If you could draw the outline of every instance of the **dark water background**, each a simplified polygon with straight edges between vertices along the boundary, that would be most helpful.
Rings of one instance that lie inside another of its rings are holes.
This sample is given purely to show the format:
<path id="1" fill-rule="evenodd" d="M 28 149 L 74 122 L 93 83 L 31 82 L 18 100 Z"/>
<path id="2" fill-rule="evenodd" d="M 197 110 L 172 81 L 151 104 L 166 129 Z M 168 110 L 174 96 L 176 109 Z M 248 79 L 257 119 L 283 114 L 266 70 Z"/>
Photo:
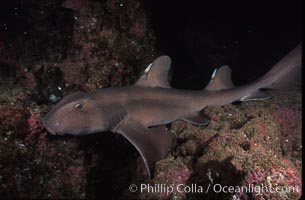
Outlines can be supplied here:
<path id="1" fill-rule="evenodd" d="M 147 0 L 143 2 L 147 11 L 151 25 L 157 39 L 156 46 L 160 51 L 171 56 L 172 60 L 173 76 L 172 83 L 174 87 L 194 89 L 201 89 L 207 82 L 214 68 L 227 64 L 233 69 L 233 82 L 238 85 L 251 81 L 260 76 L 271 67 L 283 56 L 301 41 L 302 22 L 301 17 L 302 13 L 301 6 L 301 0 L 287 1 L 278 1 L 274 0 L 262 1 L 177 1 Z M 37 11 L 24 1 L 18 0 L 5 1 L 5 0 L 0 2 L 0 40 L 8 40 L 13 38 L 21 32 L 29 31 L 32 27 L 31 21 L 26 19 L 34 18 Z M 70 20 L 69 17 L 60 15 L 54 12 L 54 18 L 62 18 L 61 21 Z"/>
<path id="2" fill-rule="evenodd" d="M 302 29 L 301 20 L 301 1 L 278 1 L 274 0 L 266 1 L 169 1 L 156 0 L 152 1 L 145 1 L 148 10 L 151 16 L 151 22 L 157 38 L 157 48 L 162 50 L 173 58 L 174 79 L 172 83 L 174 86 L 183 88 L 188 87 L 196 89 L 202 88 L 210 76 L 214 68 L 227 63 L 232 69 L 233 82 L 237 84 L 242 84 L 251 81 L 264 73 L 301 41 L 301 33 Z"/>

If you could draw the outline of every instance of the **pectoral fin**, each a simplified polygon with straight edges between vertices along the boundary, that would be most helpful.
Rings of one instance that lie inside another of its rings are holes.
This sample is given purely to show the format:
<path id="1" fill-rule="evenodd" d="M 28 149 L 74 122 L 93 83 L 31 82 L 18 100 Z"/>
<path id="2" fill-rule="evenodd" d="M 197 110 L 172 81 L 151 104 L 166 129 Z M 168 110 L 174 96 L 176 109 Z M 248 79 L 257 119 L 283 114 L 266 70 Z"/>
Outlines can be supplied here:
<path id="1" fill-rule="evenodd" d="M 171 138 L 170 134 L 166 132 L 166 130 L 159 127 L 147 128 L 141 124 L 137 122 L 131 120 L 125 122 L 118 128 L 117 132 L 121 134 L 137 149 L 144 161 L 150 179 L 151 176 L 150 173 L 150 168 L 155 162 L 164 158 L 167 154 L 171 146 Z"/>

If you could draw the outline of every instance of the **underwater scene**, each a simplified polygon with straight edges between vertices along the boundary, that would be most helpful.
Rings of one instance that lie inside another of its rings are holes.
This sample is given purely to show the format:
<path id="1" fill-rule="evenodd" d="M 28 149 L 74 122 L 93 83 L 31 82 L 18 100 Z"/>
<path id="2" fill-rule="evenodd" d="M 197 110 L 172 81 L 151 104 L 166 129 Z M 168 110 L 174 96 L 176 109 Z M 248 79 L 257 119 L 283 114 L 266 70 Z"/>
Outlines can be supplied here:
<path id="1" fill-rule="evenodd" d="M 302 40 L 301 0 L 291 1 L 284 3 L 274 0 L 267 1 L 223 1 L 121 0 L 1 0 L 0 5 L 0 199 L 99 199 L 226 200 L 296 200 L 302 198 Z"/>

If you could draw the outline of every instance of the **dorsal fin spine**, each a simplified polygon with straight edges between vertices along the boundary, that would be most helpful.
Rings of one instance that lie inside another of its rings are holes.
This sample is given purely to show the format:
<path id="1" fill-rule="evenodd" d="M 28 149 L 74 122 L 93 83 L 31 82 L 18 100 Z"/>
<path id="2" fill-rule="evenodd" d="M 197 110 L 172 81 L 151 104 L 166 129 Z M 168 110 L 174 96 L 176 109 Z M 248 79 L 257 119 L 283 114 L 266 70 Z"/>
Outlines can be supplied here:
<path id="1" fill-rule="evenodd" d="M 211 79 L 214 79 L 216 75 L 218 69 L 216 68 L 215 68 L 212 74 Z"/>

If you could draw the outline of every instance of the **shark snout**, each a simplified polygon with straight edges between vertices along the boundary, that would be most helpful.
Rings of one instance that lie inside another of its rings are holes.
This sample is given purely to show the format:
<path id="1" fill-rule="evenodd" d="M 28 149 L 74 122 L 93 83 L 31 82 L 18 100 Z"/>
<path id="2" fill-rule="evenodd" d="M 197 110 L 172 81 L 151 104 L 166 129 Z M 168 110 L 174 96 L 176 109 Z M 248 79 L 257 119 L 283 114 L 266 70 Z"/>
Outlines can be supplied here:
<path id="1" fill-rule="evenodd" d="M 56 128 L 57 127 L 47 126 L 44 125 L 44 126 L 51 135 L 63 135 L 63 134 L 59 132 Z"/>
<path id="2" fill-rule="evenodd" d="M 45 127 L 50 134 L 55 135 L 56 135 L 56 131 L 49 127 Z"/>
<path id="3" fill-rule="evenodd" d="M 57 135 L 58 133 L 58 131 L 55 131 L 58 130 L 59 126 L 59 123 L 56 119 L 55 121 L 50 119 L 48 116 L 45 116 L 42 121 L 43 127 L 45 127 L 50 134 L 53 135 Z"/>

